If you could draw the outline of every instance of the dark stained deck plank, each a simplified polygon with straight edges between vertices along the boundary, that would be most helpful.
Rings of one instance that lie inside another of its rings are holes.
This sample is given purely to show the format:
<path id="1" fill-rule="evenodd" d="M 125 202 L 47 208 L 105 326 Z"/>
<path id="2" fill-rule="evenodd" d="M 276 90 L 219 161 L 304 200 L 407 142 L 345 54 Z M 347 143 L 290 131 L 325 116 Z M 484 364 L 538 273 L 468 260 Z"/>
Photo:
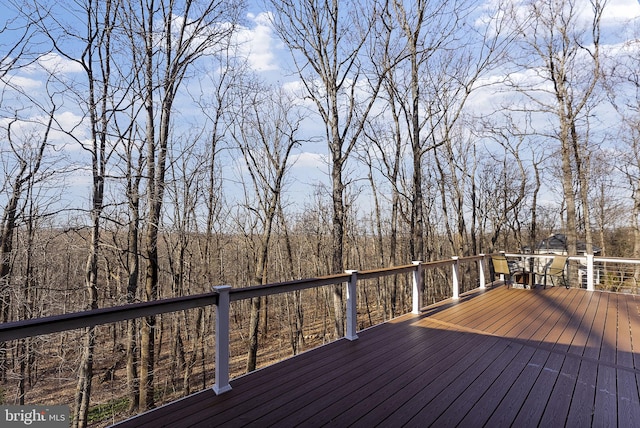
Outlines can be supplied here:
<path id="1" fill-rule="evenodd" d="M 618 369 L 617 376 L 617 386 L 618 426 L 625 427 L 635 426 L 640 420 L 640 403 L 638 393 L 638 385 L 640 385 L 638 378 L 638 374 Z"/>
<path id="2" fill-rule="evenodd" d="M 616 364 L 625 367 L 630 368 L 634 368 L 634 363 L 632 341 L 632 316 L 630 313 L 630 299 L 619 299 L 618 308 L 618 326 L 617 333 L 616 356 Z"/>
<path id="3" fill-rule="evenodd" d="M 287 368 L 281 371 L 274 366 L 263 370 L 262 376 L 244 376 L 238 380 L 238 388 L 243 388 L 246 392 L 241 403 L 234 401 L 225 406 L 220 406 L 215 409 L 201 409 L 187 416 L 185 421 L 197 420 L 201 418 L 213 418 L 220 423 L 230 423 L 234 419 L 239 423 L 249 422 L 254 417 L 252 412 L 256 407 L 256 402 L 261 400 L 265 395 L 270 396 L 286 395 L 287 391 L 297 388 L 297 395 L 305 394 L 325 383 L 335 381 L 343 374 L 347 368 L 360 364 L 366 364 L 368 359 L 375 359 L 386 352 L 396 350 L 395 346 L 403 346 L 405 342 L 413 339 L 413 332 L 408 332 L 401 338 L 396 338 L 397 331 L 379 335 L 375 335 L 367 346 L 356 346 L 360 343 L 352 343 L 344 339 L 322 347 L 324 352 L 317 353 L 313 352 L 306 353 L 304 359 L 293 358 Z M 266 402 L 259 410 L 261 414 L 282 403 Z M 343 359 L 349 362 L 341 367 L 336 367 L 332 362 Z M 318 381 L 316 383 L 306 382 L 301 387 L 297 386 L 302 378 Z M 233 393 L 236 388 L 235 382 L 232 391 L 220 396 L 222 398 Z M 360 336 L 367 336 L 366 331 Z M 399 339 L 395 343 L 392 339 Z M 238 418 L 239 413 L 242 417 Z"/>
<path id="4" fill-rule="evenodd" d="M 598 302 L 598 306 L 591 326 L 585 347 L 582 354 L 585 357 L 596 360 L 599 358 L 603 341 L 604 330 L 606 318 L 606 311 L 608 308 L 609 293 L 602 293 L 602 294 Z"/>
<path id="5" fill-rule="evenodd" d="M 438 392 L 435 388 L 430 388 L 423 390 L 428 392 L 425 396 L 431 399 L 423 404 L 422 408 L 408 421 L 409 425 L 418 426 L 423 426 L 432 424 L 459 398 L 466 392 L 471 396 L 480 397 L 487 386 L 485 379 L 488 378 L 494 379 L 498 372 L 497 367 L 492 364 L 496 361 L 505 359 L 512 356 L 513 352 L 509 344 L 503 341 L 496 343 L 490 350 L 484 354 L 484 358 L 479 359 L 474 362 L 470 368 L 459 373 L 453 380 Z"/>
<path id="6" fill-rule="evenodd" d="M 425 409 L 413 419 L 419 422 L 432 423 L 436 426 L 442 426 L 446 427 L 459 425 L 461 422 L 474 407 L 475 404 L 482 400 L 490 389 L 505 370 L 505 362 L 511 362 L 523 348 L 523 346 L 515 345 L 508 345 L 498 357 L 489 362 L 487 368 L 462 391 L 454 397 L 443 394 L 437 397 Z M 477 415 L 473 426 L 480 426 L 481 424 Z M 487 403 L 483 402 L 481 407 L 488 407 Z M 505 389 L 497 390 L 498 394 L 502 393 Z M 440 408 L 444 410 L 436 412 L 435 408 Z"/>
<path id="7" fill-rule="evenodd" d="M 511 426 L 521 409 L 531 389 L 544 366 L 549 355 L 548 351 L 536 349 L 528 363 L 518 378 L 515 379 L 513 383 L 508 389 L 503 399 L 487 422 L 487 426 L 495 427 L 498 426 Z"/>
<path id="8" fill-rule="evenodd" d="M 529 300 L 530 294 L 527 290 L 510 290 L 513 295 L 510 300 L 507 300 L 508 304 L 491 304 L 483 309 L 488 313 L 494 313 L 496 321 L 480 323 L 474 323 L 474 328 L 492 333 L 498 335 L 508 335 L 512 329 L 524 326 L 517 322 L 525 317 L 532 319 L 536 316 L 534 310 L 533 314 Z M 508 293 L 509 289 L 501 289 L 500 292 L 504 293 Z"/>
<path id="9" fill-rule="evenodd" d="M 350 395 L 339 400 L 335 400 L 323 410 L 312 415 L 312 419 L 307 415 L 305 425 L 310 425 L 334 423 L 338 426 L 346 426 L 352 424 L 360 418 L 363 413 L 368 413 L 379 406 L 388 398 L 388 392 L 404 388 L 407 385 L 416 380 L 416 371 L 422 377 L 435 376 L 437 370 L 434 366 L 438 363 L 438 353 L 432 353 L 428 355 L 417 355 L 417 360 L 413 366 L 406 365 L 400 366 L 394 362 L 394 370 L 388 370 L 382 375 L 374 375 L 373 380 L 360 382 L 357 389 Z M 442 352 L 449 352 L 452 358 L 460 358 L 463 354 L 463 334 L 458 336 L 444 345 Z M 296 420 L 289 419 L 290 423 Z"/>
<path id="10" fill-rule="evenodd" d="M 409 391 L 413 383 L 417 388 L 421 382 L 416 373 L 423 378 L 435 378 L 440 371 L 448 366 L 447 362 L 442 361 L 441 354 L 448 355 L 450 359 L 455 360 L 462 358 L 468 352 L 464 345 L 468 338 L 463 334 L 457 334 L 455 338 L 451 340 L 437 352 L 430 353 L 422 356 L 421 360 L 413 367 L 402 367 L 400 371 L 388 370 L 391 379 L 381 384 L 377 383 L 378 378 L 373 382 L 366 385 L 359 394 L 348 402 L 344 401 L 326 409 L 327 411 L 323 416 L 324 420 L 336 422 L 343 426 L 350 425 L 363 418 L 362 405 L 372 408 L 370 418 L 376 418 L 375 412 L 382 418 L 407 399 L 400 393 L 396 393 L 390 398 L 389 391 Z"/>
<path id="11" fill-rule="evenodd" d="M 231 381 L 232 391 L 218 396 L 208 390 L 121 423 L 121 427 L 303 426 L 308 427 L 331 426 L 455 426 L 466 427 L 489 426 L 628 426 L 640 420 L 640 314 L 638 297 L 557 287 L 529 290 L 509 289 L 502 287 L 464 294 L 458 302 L 450 301 L 427 307 L 420 316 L 410 314 L 358 333 L 359 339 L 352 342 L 342 339 Z"/>
<path id="12" fill-rule="evenodd" d="M 576 299 L 572 301 L 571 313 L 567 314 L 568 318 L 561 335 L 553 346 L 553 351 L 564 353 L 568 352 L 577 332 L 579 329 L 589 305 L 591 293 L 576 292 Z"/>
<path id="13" fill-rule="evenodd" d="M 592 424 L 595 426 L 609 427 L 618 426 L 617 409 L 617 394 L 616 379 L 617 373 L 616 368 L 601 364 L 598 368 L 598 372 L 596 380 L 596 386 L 594 407 Z"/>
<path id="14" fill-rule="evenodd" d="M 415 372 L 428 373 L 438 361 L 432 356 L 447 350 L 454 356 L 457 349 L 462 347 L 464 339 L 454 332 L 440 343 L 441 349 L 437 352 L 429 352 L 425 347 L 418 347 L 420 351 L 412 355 L 412 359 L 405 359 L 404 352 L 400 352 L 382 365 L 372 368 L 372 376 L 367 379 L 355 379 L 349 378 L 344 380 L 344 386 L 338 391 L 326 393 L 315 394 L 311 397 L 306 397 L 297 404 L 299 410 L 293 418 L 286 411 L 277 415 L 276 421 L 288 426 L 298 425 L 304 423 L 305 426 L 320 426 L 326 423 L 344 424 L 343 419 L 347 417 L 349 409 L 356 406 L 357 410 L 356 417 L 362 412 L 362 406 L 371 407 L 374 401 L 367 395 L 374 391 L 388 391 L 391 384 L 396 383 L 395 389 L 401 387 L 398 382 L 409 384 L 416 377 Z M 311 403 L 319 405 L 320 411 L 302 411 L 300 404 L 305 406 Z M 269 415 L 270 419 L 275 415 Z"/>
<path id="15" fill-rule="evenodd" d="M 538 425 L 545 411 L 549 398 L 553 391 L 563 364 L 565 356 L 551 352 L 548 356 L 533 385 L 514 421 L 514 426 Z"/>
<path id="16" fill-rule="evenodd" d="M 495 342 L 489 338 L 473 335 L 469 336 L 464 333 L 460 333 L 461 341 L 459 348 L 450 354 L 451 358 L 443 359 L 441 353 L 429 368 L 422 372 L 413 372 L 411 378 L 405 378 L 406 382 L 391 394 L 387 392 L 383 397 L 383 401 L 377 406 L 364 413 L 358 408 L 351 408 L 357 418 L 354 422 L 354 426 L 370 426 L 382 421 L 386 421 L 398 408 L 408 405 L 413 401 L 418 401 L 422 398 L 415 398 L 427 388 L 432 386 L 436 388 L 444 382 L 449 383 L 451 376 L 458 370 L 462 370 L 472 357 L 469 352 L 470 348 L 477 350 L 479 355 L 489 351 Z M 421 405 L 417 402 L 413 404 Z"/>
<path id="17" fill-rule="evenodd" d="M 584 353 L 587 343 L 598 308 L 600 298 L 603 293 L 591 294 L 591 298 L 587 307 L 587 309 L 581 318 L 580 321 L 576 327 L 576 332 L 569 348 L 568 353 L 573 355 L 582 356 Z"/>
<path id="18" fill-rule="evenodd" d="M 630 296 L 627 302 L 629 308 L 630 328 L 632 337 L 631 344 L 633 352 L 634 362 L 634 368 L 640 369 L 640 300 L 639 296 Z"/>
<path id="19" fill-rule="evenodd" d="M 618 295 L 611 293 L 607 293 L 607 301 L 600 352 L 598 359 L 601 363 L 598 368 L 594 409 L 593 424 L 597 426 L 617 426 L 617 371 L 615 367 L 611 367 L 616 363 L 617 336 L 618 322 Z"/>
<path id="20" fill-rule="evenodd" d="M 519 344 L 514 344 L 513 347 L 519 347 L 518 353 L 511 361 L 505 362 L 505 366 L 503 370 L 491 384 L 484 394 L 474 403 L 472 408 L 466 413 L 460 422 L 460 426 L 467 427 L 476 427 L 485 425 L 492 416 L 502 401 L 507 398 L 506 393 L 527 366 L 532 357 L 535 352 L 535 348 Z M 455 411 L 454 407 L 448 411 Z"/>
<path id="21" fill-rule="evenodd" d="M 584 427 L 592 425 L 592 416 L 594 411 L 595 393 L 596 380 L 598 367 L 597 363 L 589 360 L 581 360 L 574 391 L 571 398 L 571 403 L 568 414 L 566 426 Z"/>
<path id="22" fill-rule="evenodd" d="M 547 400 L 545 410 L 539 425 L 543 427 L 560 426 L 569 426 L 565 424 L 576 385 L 580 366 L 580 359 L 566 354 L 564 360 L 555 384 Z"/>
<path id="23" fill-rule="evenodd" d="M 408 345 L 425 344 L 433 346 L 438 344 L 437 339 L 430 343 L 422 341 L 421 329 L 412 328 L 412 320 L 408 319 L 403 327 L 408 330 L 400 335 L 405 337 L 378 341 L 378 345 L 365 347 L 357 346 L 364 337 L 359 338 L 357 343 L 347 343 L 349 348 L 355 347 L 355 351 L 351 351 L 348 356 L 344 357 L 345 363 L 337 367 L 330 362 L 343 357 L 333 352 L 330 357 L 330 361 L 321 368 L 305 376 L 307 380 L 302 386 L 296 386 L 300 378 L 294 380 L 291 385 L 279 383 L 270 386 L 275 388 L 269 392 L 269 396 L 281 394 L 294 402 L 283 402 L 284 398 L 272 403 L 267 403 L 259 408 L 259 413 L 272 413 L 269 420 L 277 420 L 278 409 L 282 409 L 285 413 L 295 412 L 296 408 L 295 401 L 300 397 L 308 402 L 315 395 L 324 395 L 329 394 L 332 398 L 331 390 L 348 383 L 349 377 L 362 377 L 362 373 L 367 373 L 366 367 L 380 365 L 390 359 L 384 356 L 389 353 L 398 352 L 406 358 Z M 242 422 L 251 421 L 258 416 L 251 412 L 256 403 L 245 401 L 232 409 L 225 415 L 217 414 L 209 416 L 226 423 L 230 423 L 231 417 L 240 413 Z M 296 396 L 287 396 L 286 391 L 296 388 Z M 447 330 L 440 329 L 434 333 L 446 337 Z M 368 364 L 370 359 L 374 359 L 373 363 Z M 200 415 L 194 415 L 197 419 Z M 432 334 L 430 339 L 434 339 Z M 274 379 L 275 384 L 278 379 Z"/>
<path id="24" fill-rule="evenodd" d="M 464 301 L 464 306 L 460 305 L 456 305 L 444 311 L 433 314 L 432 315 L 428 309 L 425 313 L 431 318 L 462 326 L 466 326 L 480 330 L 485 330 L 485 326 L 494 324 L 502 320 L 509 312 L 506 303 L 513 300 L 505 290 L 504 286 L 482 296 L 486 298 L 480 300 L 473 298 Z"/>
<path id="25" fill-rule="evenodd" d="M 619 299 L 617 294 L 612 293 L 608 293 L 607 307 L 605 315 L 605 320 L 603 328 L 602 340 L 598 360 L 605 363 L 616 364 L 617 359 L 618 320 L 618 305 Z"/>
<path id="26" fill-rule="evenodd" d="M 570 306 L 573 299 L 573 295 L 569 293 L 564 293 L 561 297 L 554 299 L 549 298 L 542 301 L 545 303 L 537 305 L 546 309 L 542 314 L 540 319 L 532 321 L 531 325 L 535 330 L 528 340 L 532 341 L 534 346 L 539 346 L 543 344 L 552 345 L 556 343 L 564 328 L 564 324 L 566 321 L 566 308 Z M 538 296 L 545 296 L 541 292 Z"/>
<path id="27" fill-rule="evenodd" d="M 385 418 L 383 414 L 377 419 L 387 426 L 402 426 L 408 423 L 415 415 L 420 413 L 432 400 L 442 394 L 448 394 L 453 391 L 457 392 L 448 396 L 453 397 L 465 388 L 469 379 L 474 379 L 483 368 L 487 361 L 495 358 L 502 353 L 507 343 L 491 337 L 472 336 L 466 342 L 464 348 L 471 347 L 478 350 L 477 354 L 468 352 L 458 361 L 450 362 L 446 370 L 442 371 L 432 378 L 412 383 L 413 388 L 403 388 L 401 395 L 405 398 L 404 402 L 400 405 Z M 368 420 L 372 417 L 368 414 L 363 425 L 359 420 L 356 426 L 370 426 L 373 421 Z M 415 426 L 419 422 L 414 419 L 410 425 Z"/>
<path id="28" fill-rule="evenodd" d="M 398 367 L 413 368 L 425 354 L 429 353 L 431 348 L 442 346 L 451 340 L 448 334 L 440 334 L 441 338 L 425 337 L 417 337 L 413 343 L 403 343 L 398 349 L 397 344 L 391 345 L 385 352 L 377 351 L 373 359 L 354 358 L 348 364 L 333 370 L 330 380 L 327 376 L 316 378 L 304 388 L 299 395 L 262 416 L 252 421 L 262 426 L 285 421 L 287 426 L 297 425 L 312 418 L 317 414 L 313 412 L 311 405 L 320 409 L 324 409 L 342 400 L 350 400 L 361 388 L 366 387 L 371 378 L 380 379 L 386 367 L 393 367 L 392 377 L 398 376 Z M 433 340 L 426 347 L 422 340 Z"/>

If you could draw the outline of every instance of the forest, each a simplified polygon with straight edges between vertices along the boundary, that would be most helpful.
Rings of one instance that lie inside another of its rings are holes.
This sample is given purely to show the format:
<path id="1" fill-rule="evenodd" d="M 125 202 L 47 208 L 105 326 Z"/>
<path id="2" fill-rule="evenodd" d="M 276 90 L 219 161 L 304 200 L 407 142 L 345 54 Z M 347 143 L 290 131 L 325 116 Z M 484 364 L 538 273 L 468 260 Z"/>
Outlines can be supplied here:
<path id="1" fill-rule="evenodd" d="M 363 2 L 328 0 L 63 0 L 1 0 L 0 43 L 0 323 L 206 292 L 216 285 L 243 287 L 344 272 L 348 269 L 372 269 L 501 251 L 519 251 L 555 233 L 566 234 L 569 254 L 576 254 L 578 241 L 592 254 L 595 245 L 607 256 L 640 257 L 640 3 L 629 0 L 500 0 L 488 1 L 374 0 Z M 49 403 L 70 405 L 74 428 L 107 423 L 211 385 L 211 308 L 206 308 L 0 344 L 0 397 L 2 404 Z M 242 303 L 233 309 L 235 376 L 344 334 L 344 289 L 333 286 Z M 365 285 L 366 313 L 372 324 L 404 313 L 410 304 L 408 279 L 401 277 Z M 443 282 L 433 278 L 425 283 L 429 301 L 447 297 Z"/>

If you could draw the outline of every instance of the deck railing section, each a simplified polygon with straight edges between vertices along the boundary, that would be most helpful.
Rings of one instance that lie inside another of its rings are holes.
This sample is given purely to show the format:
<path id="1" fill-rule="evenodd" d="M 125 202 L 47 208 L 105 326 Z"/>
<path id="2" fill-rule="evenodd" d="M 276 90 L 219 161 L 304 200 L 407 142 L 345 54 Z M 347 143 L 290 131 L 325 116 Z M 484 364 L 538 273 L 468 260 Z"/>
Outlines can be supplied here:
<path id="1" fill-rule="evenodd" d="M 242 288 L 233 288 L 229 286 L 215 286 L 211 293 L 173 298 L 20 321 L 0 324 L 0 342 L 83 328 L 212 305 L 216 306 L 215 347 L 215 384 L 213 388 L 217 395 L 230 390 L 229 377 L 229 308 L 231 302 L 330 285 L 344 284 L 346 288 L 346 322 L 345 339 L 357 340 L 357 287 L 358 281 L 402 274 L 411 274 L 412 290 L 411 312 L 419 313 L 423 303 L 423 274 L 425 270 L 451 266 L 451 295 L 454 300 L 460 297 L 460 264 L 477 262 L 478 288 L 485 288 L 489 255 L 480 255 L 468 257 L 454 257 L 450 259 L 431 262 L 414 261 L 409 265 L 362 271 L 348 270 L 341 274 Z M 640 288 L 637 284 L 640 279 L 640 259 L 582 256 L 570 256 L 570 260 L 578 264 L 581 277 L 579 283 L 588 290 L 603 289 L 613 291 L 637 292 Z M 549 262 L 553 255 L 505 253 L 507 257 L 520 259 L 524 264 L 534 266 L 540 274 L 540 267 Z"/>
<path id="2" fill-rule="evenodd" d="M 227 286 L 214 286 L 212 292 L 198 295 L 172 298 L 47 317 L 0 324 L 0 342 L 78 329 L 188 309 L 216 305 L 215 330 L 215 382 L 213 389 L 217 395 L 232 390 L 229 381 L 230 302 L 325 286 L 342 284 L 346 285 L 346 323 L 345 338 L 349 340 L 357 340 L 357 285 L 360 280 L 375 279 L 391 275 L 412 274 L 412 313 L 419 313 L 423 302 L 423 270 L 452 266 L 452 299 L 458 299 L 460 295 L 460 264 L 477 262 L 479 288 L 485 288 L 485 254 L 469 257 L 454 257 L 450 259 L 433 262 L 415 261 L 409 265 L 362 271 L 349 270 L 344 273 L 311 279 L 304 279 L 265 285 L 234 288 Z"/>
<path id="3" fill-rule="evenodd" d="M 591 291 L 600 290 L 636 294 L 640 294 L 640 259 L 595 256 L 587 254 L 568 256 L 569 263 L 573 263 L 575 268 L 570 270 L 577 276 L 569 279 L 571 284 Z M 545 265 L 551 262 L 555 254 L 535 254 L 503 253 L 507 258 L 519 260 L 527 270 L 531 270 L 541 279 Z"/>
<path id="4" fill-rule="evenodd" d="M 597 284 L 598 288 L 609 291 L 638 294 L 640 290 L 640 260 L 614 257 L 596 257 L 588 255 L 582 259 L 586 265 L 586 281 L 592 281 L 594 289 Z"/>

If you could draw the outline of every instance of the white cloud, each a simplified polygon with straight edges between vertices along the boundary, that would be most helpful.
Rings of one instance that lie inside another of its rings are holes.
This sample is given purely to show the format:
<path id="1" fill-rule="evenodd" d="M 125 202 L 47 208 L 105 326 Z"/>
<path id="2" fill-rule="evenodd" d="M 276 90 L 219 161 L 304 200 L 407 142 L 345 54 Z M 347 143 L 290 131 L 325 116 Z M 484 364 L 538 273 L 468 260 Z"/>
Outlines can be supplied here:
<path id="1" fill-rule="evenodd" d="M 292 156 L 292 161 L 294 168 L 315 169 L 325 170 L 327 167 L 327 160 L 326 155 L 321 154 L 317 153 L 307 152 L 301 152 L 303 153 L 296 154 Z"/>
<path id="2" fill-rule="evenodd" d="M 66 111 L 56 115 L 56 120 L 60 125 L 62 129 L 73 129 L 77 127 L 80 122 L 84 121 L 82 117 L 70 111 Z"/>
<path id="3" fill-rule="evenodd" d="M 602 19 L 602 25 L 617 27 L 618 26 L 623 28 L 631 20 L 640 18 L 640 0 L 608 0 L 604 7 Z M 501 21 L 505 16 L 503 7 L 505 3 L 495 0 L 486 0 L 480 8 L 481 12 L 475 22 L 476 27 L 492 26 L 496 23 L 508 24 Z M 588 27 L 593 19 L 593 10 L 590 0 L 574 0 L 572 4 L 576 12 L 573 24 Z M 515 14 L 517 22 L 527 22 L 531 16 L 530 5 L 530 1 L 520 0 L 509 0 L 508 2 L 513 8 L 511 13 Z M 561 3 L 555 2 L 552 7 L 558 7 Z"/>
<path id="4" fill-rule="evenodd" d="M 80 150 L 81 147 L 76 140 L 66 133 L 72 131 L 75 138 L 82 142 L 87 142 L 88 136 L 88 129 L 84 122 L 82 117 L 70 111 L 56 113 L 55 118 L 56 123 L 53 127 L 48 136 L 50 143 L 56 145 L 59 151 L 62 147 L 67 152 L 74 152 Z M 41 115 L 31 117 L 26 120 L 17 122 L 12 125 L 13 132 L 18 132 L 24 137 L 42 135 L 45 130 L 45 125 L 48 121 L 48 117 Z M 0 126 L 5 126 L 1 122 Z"/>
<path id="5" fill-rule="evenodd" d="M 24 91 L 34 90 L 42 87 L 42 83 L 40 80 L 32 79 L 28 77 L 17 75 L 12 76 L 7 76 L 6 79 L 7 83 L 11 85 L 12 87 L 20 89 Z"/>
<path id="6" fill-rule="evenodd" d="M 305 92 L 305 88 L 303 84 L 300 80 L 290 80 L 292 81 L 285 82 L 281 84 L 282 89 L 285 93 L 290 94 L 295 97 L 298 96 L 304 96 Z"/>
<path id="7" fill-rule="evenodd" d="M 76 62 L 65 58 L 57 54 L 53 53 L 49 53 L 42 56 L 38 59 L 38 63 L 43 69 L 52 74 L 63 73 L 77 73 L 82 71 L 82 67 Z"/>
<path id="8" fill-rule="evenodd" d="M 262 13 L 256 14 L 250 13 L 246 17 L 254 24 L 252 28 L 242 28 L 236 35 L 237 40 L 240 44 L 240 55 L 246 58 L 251 68 L 257 71 L 270 71 L 279 69 L 274 49 L 276 42 L 270 22 L 268 13 Z"/>
<path id="9" fill-rule="evenodd" d="M 640 17 L 640 2 L 637 0 L 609 0 L 605 8 L 603 19 L 607 21 L 623 23 L 628 20 Z"/>

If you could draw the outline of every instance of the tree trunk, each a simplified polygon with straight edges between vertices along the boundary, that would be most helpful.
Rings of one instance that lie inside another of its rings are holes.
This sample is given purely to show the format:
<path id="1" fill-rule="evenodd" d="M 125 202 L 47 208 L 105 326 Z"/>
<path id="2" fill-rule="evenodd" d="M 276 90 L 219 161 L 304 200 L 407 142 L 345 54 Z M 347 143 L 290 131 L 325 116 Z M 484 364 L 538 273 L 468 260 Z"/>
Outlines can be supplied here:
<path id="1" fill-rule="evenodd" d="M 246 371 L 250 372 L 255 370 L 257 365 L 258 339 L 261 302 L 261 297 L 256 297 L 251 299 L 250 319 L 249 328 L 250 330 L 248 340 L 248 350 Z"/>
<path id="2" fill-rule="evenodd" d="M 139 320 L 132 319 L 127 321 L 126 327 L 127 331 L 126 342 L 126 362 L 127 384 L 127 393 L 129 401 L 129 412 L 135 412 L 139 407 L 139 397 L 138 360 L 138 332 Z M 128 272 L 127 291 L 127 303 L 134 303 L 136 299 L 138 285 L 139 265 L 138 247 L 139 219 L 137 188 L 136 184 L 136 193 L 129 193 L 136 196 L 130 200 L 130 211 L 133 216 L 129 225 L 128 240 L 127 268 Z"/>
<path id="3" fill-rule="evenodd" d="M 83 351 L 79 367 L 78 380 L 75 397 L 73 413 L 75 416 L 72 423 L 73 428 L 83 428 L 87 426 L 93 373 L 93 356 L 95 344 L 95 327 L 89 327 L 84 330 L 84 336 Z M 98 309 L 97 292 L 97 283 L 98 265 L 100 209 L 94 209 L 94 224 L 91 241 L 92 243 L 90 253 L 87 260 L 86 273 L 86 288 L 88 293 L 89 309 Z M 95 194 L 98 198 L 95 202 L 95 207 L 102 207 L 102 195 L 103 189 L 101 180 L 97 180 Z"/>
<path id="4" fill-rule="evenodd" d="M 344 202 L 343 198 L 344 190 L 344 186 L 342 180 L 342 166 L 341 153 L 335 153 L 336 145 L 341 150 L 341 144 L 337 135 L 337 129 L 333 137 L 339 140 L 332 142 L 333 157 L 334 161 L 331 173 L 332 177 L 333 189 L 332 196 L 333 200 L 332 243 L 333 252 L 332 259 L 332 273 L 342 273 L 344 270 L 344 258 L 343 254 L 344 248 Z M 336 338 L 344 337 L 345 321 L 343 291 L 343 287 L 340 283 L 333 286 L 333 297 L 334 325 Z"/>

